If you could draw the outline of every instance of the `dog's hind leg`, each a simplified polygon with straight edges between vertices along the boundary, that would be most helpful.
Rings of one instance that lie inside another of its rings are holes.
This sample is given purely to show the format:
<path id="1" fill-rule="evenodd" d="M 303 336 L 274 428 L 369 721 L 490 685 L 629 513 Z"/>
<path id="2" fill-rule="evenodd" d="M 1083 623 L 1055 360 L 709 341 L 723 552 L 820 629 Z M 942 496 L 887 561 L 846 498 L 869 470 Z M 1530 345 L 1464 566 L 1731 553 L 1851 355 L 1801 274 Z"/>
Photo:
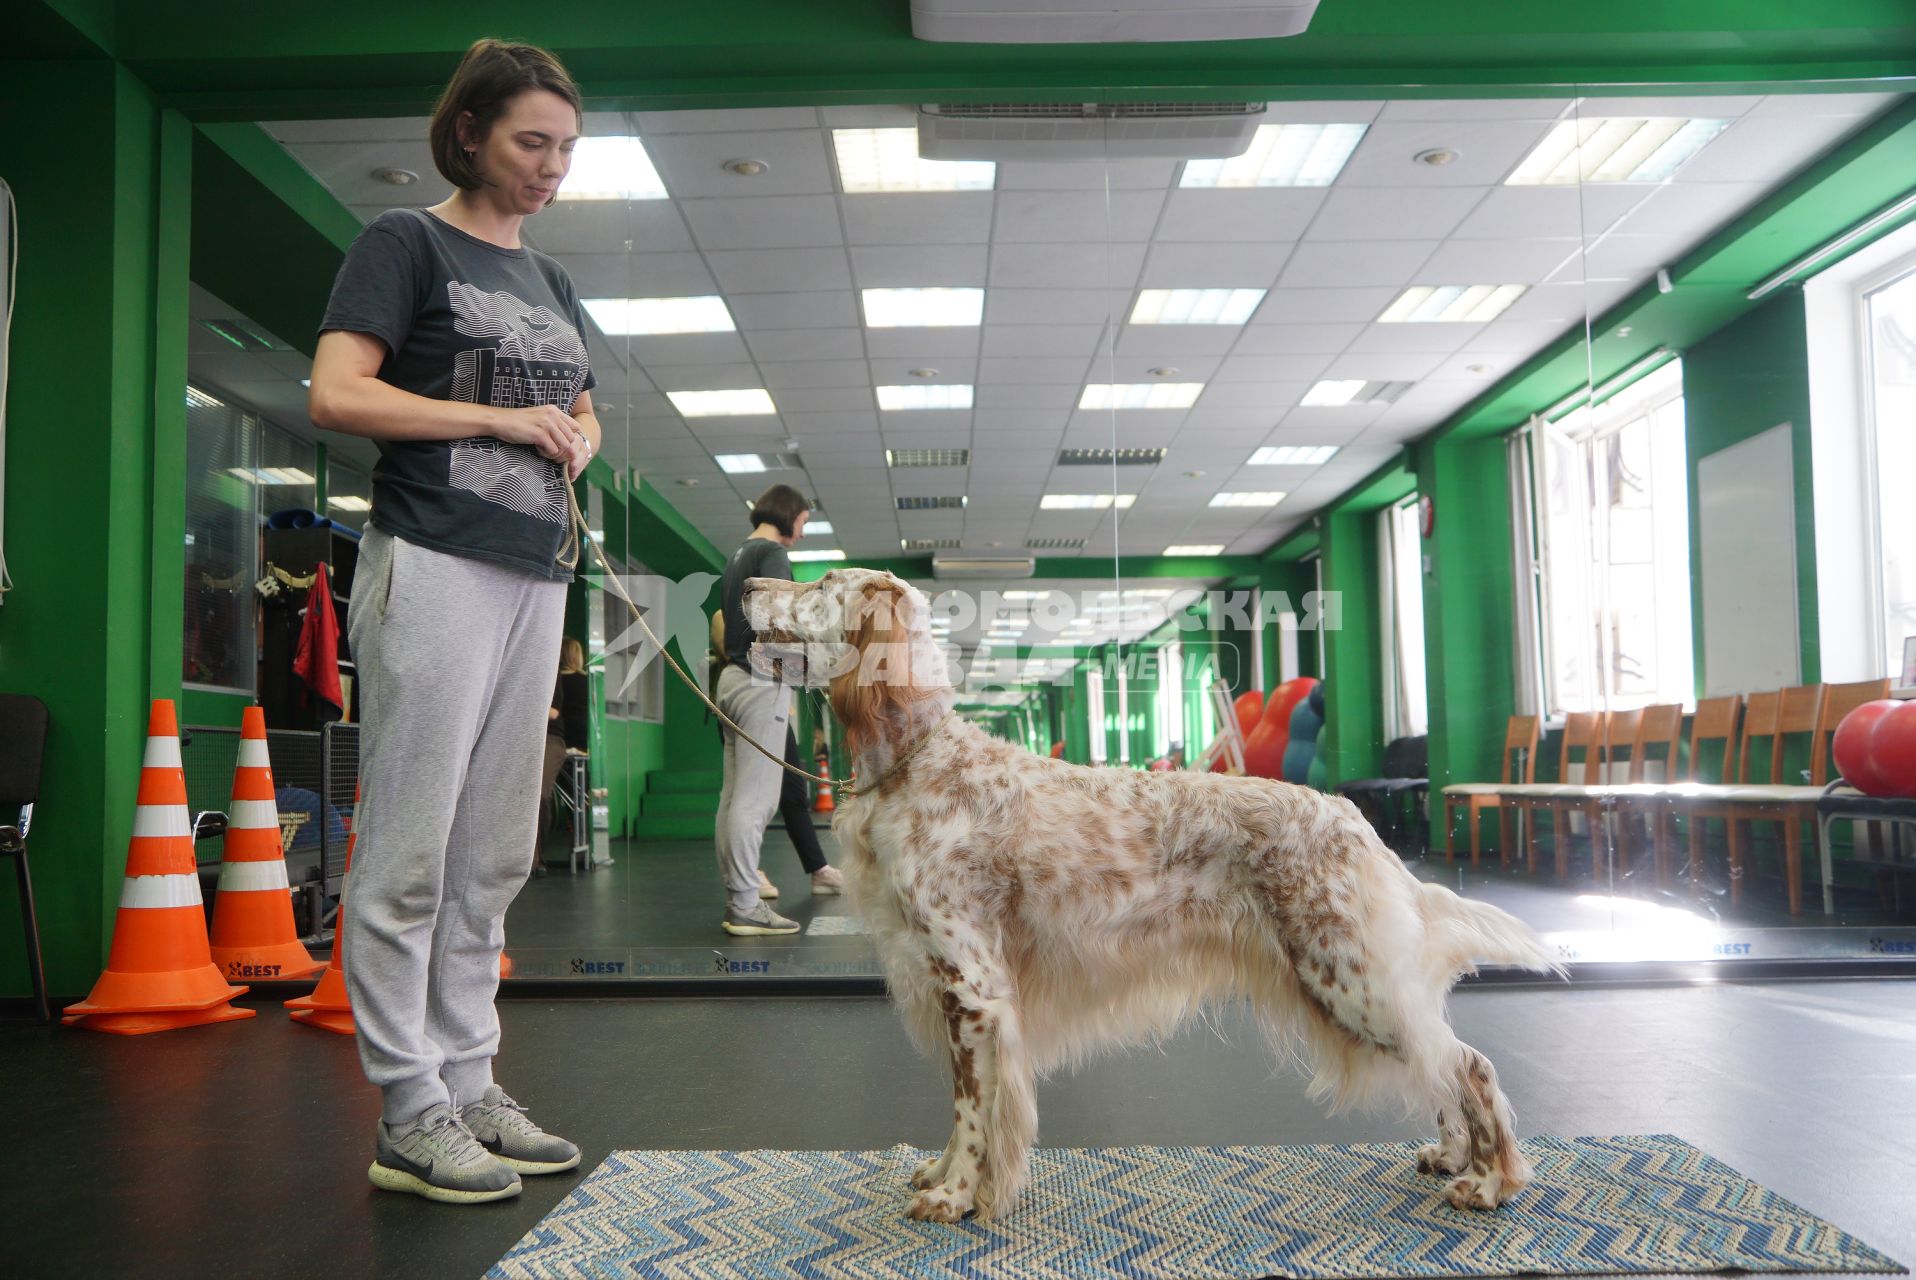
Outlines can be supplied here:
<path id="1" fill-rule="evenodd" d="M 986 1218 L 1007 1212 L 1022 1188 L 1037 1121 L 1032 1073 L 1023 1049 L 1018 1010 L 999 967 L 979 952 L 966 955 L 959 964 L 935 955 L 927 960 L 940 984 L 952 1059 L 955 1128 L 945 1156 L 919 1172 L 926 1181 L 907 1211 L 912 1218 L 954 1222 L 973 1212 Z"/>
<path id="2" fill-rule="evenodd" d="M 1447 1198 L 1458 1208 L 1494 1209 L 1528 1184 L 1533 1173 L 1530 1164 L 1517 1145 L 1511 1108 L 1497 1081 L 1495 1069 L 1483 1053 L 1457 1041 L 1452 1077 L 1455 1108 L 1462 1118 L 1468 1161 L 1457 1171 L 1460 1175 L 1446 1189 Z M 1450 1113 L 1448 1107 L 1440 1115 L 1446 1118 Z M 1445 1133 L 1445 1146 L 1451 1137 Z"/>

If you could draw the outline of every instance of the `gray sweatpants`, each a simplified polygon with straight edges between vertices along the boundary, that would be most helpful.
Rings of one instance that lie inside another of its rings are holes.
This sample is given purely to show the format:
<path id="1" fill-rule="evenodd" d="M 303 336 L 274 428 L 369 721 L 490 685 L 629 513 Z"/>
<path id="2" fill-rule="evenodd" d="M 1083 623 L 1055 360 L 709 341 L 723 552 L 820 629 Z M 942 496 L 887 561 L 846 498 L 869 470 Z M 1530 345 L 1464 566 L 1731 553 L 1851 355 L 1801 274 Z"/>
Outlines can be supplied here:
<path id="1" fill-rule="evenodd" d="M 724 741 L 723 778 L 715 835 L 719 872 L 733 909 L 748 912 L 759 904 L 758 872 L 763 832 L 778 806 L 783 778 L 782 765 L 770 760 L 722 725 L 720 730 Z M 785 686 L 757 680 L 736 665 L 727 664 L 720 674 L 716 700 L 723 712 L 753 738 L 781 757 L 792 709 L 792 691 Z"/>
<path id="2" fill-rule="evenodd" d="M 382 1090 L 384 1120 L 401 1124 L 438 1102 L 461 1107 L 486 1092 L 499 1039 L 495 1000 L 505 912 L 529 874 L 528 851 L 535 836 L 542 755 L 563 622 L 566 587 L 498 564 L 436 552 L 367 527 L 361 543 L 348 625 L 361 705 L 361 799 L 345 908 L 344 963 L 365 1075 Z"/>

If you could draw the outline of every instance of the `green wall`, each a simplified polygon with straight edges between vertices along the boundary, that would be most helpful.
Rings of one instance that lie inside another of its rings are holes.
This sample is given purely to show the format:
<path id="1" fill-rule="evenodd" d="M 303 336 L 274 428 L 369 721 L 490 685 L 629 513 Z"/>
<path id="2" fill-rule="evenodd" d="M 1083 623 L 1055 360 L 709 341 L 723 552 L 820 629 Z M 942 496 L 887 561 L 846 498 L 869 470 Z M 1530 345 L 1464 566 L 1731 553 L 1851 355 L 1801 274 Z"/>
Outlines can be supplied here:
<path id="1" fill-rule="evenodd" d="M 1821 679 L 1806 312 L 1801 290 L 1793 287 L 1781 290 L 1761 306 L 1683 353 L 1683 375 L 1689 506 L 1692 603 L 1696 688 L 1706 688 L 1701 532 L 1697 482 L 1699 461 L 1704 457 L 1785 423 L 1790 424 L 1794 472 L 1796 577 L 1799 617 L 1800 683 L 1815 683 Z"/>

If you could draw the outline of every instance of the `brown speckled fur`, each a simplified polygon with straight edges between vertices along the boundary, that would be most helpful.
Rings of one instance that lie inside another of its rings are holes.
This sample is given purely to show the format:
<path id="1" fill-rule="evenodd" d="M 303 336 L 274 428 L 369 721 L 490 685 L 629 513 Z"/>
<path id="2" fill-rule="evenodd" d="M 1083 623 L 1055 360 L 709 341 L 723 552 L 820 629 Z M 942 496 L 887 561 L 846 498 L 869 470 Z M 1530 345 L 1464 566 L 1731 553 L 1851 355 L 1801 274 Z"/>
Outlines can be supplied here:
<path id="1" fill-rule="evenodd" d="M 885 572 L 835 569 L 814 585 L 754 579 L 746 608 L 755 628 L 773 639 L 844 645 L 860 666 L 832 679 L 832 705 L 847 730 L 859 780 L 885 779 L 878 791 L 841 798 L 834 821 L 852 902 L 871 927 L 892 993 L 916 1042 L 950 1070 L 956 1115 L 945 1153 L 918 1169 L 910 1216 L 944 1221 L 1005 1215 L 1018 1198 L 1037 1129 L 1034 1077 L 1103 1050 L 1166 1036 L 1211 1005 L 1248 1001 L 1275 1048 L 1299 1054 L 1313 1072 L 1311 1092 L 1336 1108 L 1394 1099 L 1437 1122 L 1440 1140 L 1418 1152 L 1418 1168 L 1452 1178 L 1445 1193 L 1457 1207 L 1494 1208 L 1527 1183 L 1531 1169 L 1516 1144 L 1510 1108 L 1488 1060 L 1455 1037 L 1443 1011 L 1447 989 L 1478 960 L 1543 970 L 1557 967 L 1532 934 L 1508 914 L 1414 879 L 1347 801 L 1280 781 L 1088 767 L 1042 758 L 947 714 L 954 698 L 920 592 Z M 797 621 L 822 602 L 824 621 Z"/>

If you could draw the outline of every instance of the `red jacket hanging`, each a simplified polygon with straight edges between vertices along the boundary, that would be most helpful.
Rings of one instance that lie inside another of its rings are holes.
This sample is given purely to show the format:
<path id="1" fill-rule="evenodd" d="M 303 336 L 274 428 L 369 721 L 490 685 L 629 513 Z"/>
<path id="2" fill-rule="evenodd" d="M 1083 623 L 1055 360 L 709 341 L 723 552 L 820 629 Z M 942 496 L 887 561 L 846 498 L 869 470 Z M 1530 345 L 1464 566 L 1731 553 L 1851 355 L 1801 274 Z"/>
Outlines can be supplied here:
<path id="1" fill-rule="evenodd" d="M 315 571 L 315 579 L 308 593 L 308 602 L 292 669 L 314 694 L 344 711 L 344 697 L 338 669 L 339 626 L 333 604 L 326 564 L 320 562 Z"/>

